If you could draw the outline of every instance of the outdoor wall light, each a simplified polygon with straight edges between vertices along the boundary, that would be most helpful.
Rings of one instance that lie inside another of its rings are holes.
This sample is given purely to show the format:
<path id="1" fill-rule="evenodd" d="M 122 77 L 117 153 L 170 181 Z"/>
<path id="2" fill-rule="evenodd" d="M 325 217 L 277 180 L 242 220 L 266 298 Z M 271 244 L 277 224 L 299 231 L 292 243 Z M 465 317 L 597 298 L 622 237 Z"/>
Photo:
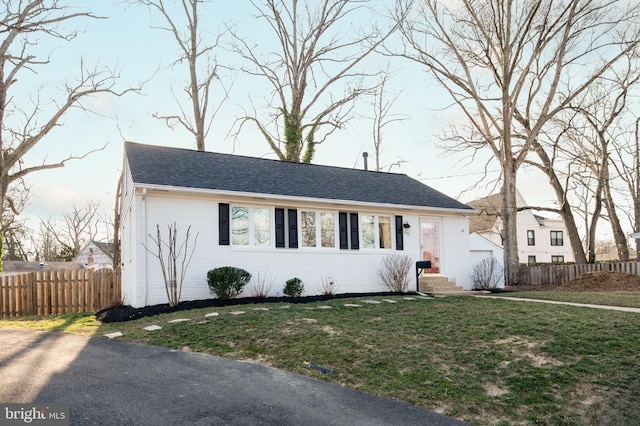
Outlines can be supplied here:
<path id="1" fill-rule="evenodd" d="M 405 221 L 403 225 L 403 226 L 405 229 L 409 229 L 411 226 L 408 221 Z"/>

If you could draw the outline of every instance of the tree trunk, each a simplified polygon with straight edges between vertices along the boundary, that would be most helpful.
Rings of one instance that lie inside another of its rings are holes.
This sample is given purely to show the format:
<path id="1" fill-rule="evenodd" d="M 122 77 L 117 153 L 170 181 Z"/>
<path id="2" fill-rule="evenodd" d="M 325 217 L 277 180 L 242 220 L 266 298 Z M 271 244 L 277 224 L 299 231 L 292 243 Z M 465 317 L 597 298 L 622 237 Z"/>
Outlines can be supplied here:
<path id="1" fill-rule="evenodd" d="M 503 225 L 502 236 L 502 240 L 504 251 L 504 261 L 505 285 L 517 285 L 519 282 L 519 264 L 517 240 L 517 227 L 516 218 L 517 214 L 516 195 L 516 184 L 515 171 L 513 166 L 509 167 L 505 167 L 504 183 L 502 189 L 502 221 Z"/>
<path id="2" fill-rule="evenodd" d="M 604 201 L 612 231 L 615 244 L 618 255 L 618 259 L 621 261 L 629 261 L 630 256 L 627 242 L 627 238 L 624 231 L 621 226 L 619 217 L 615 208 L 615 204 L 613 200 L 608 179 L 604 183 Z M 638 210 L 637 204 L 634 209 Z M 638 218 L 636 213 L 636 219 Z"/>
<path id="3" fill-rule="evenodd" d="M 565 223 L 569 239 L 574 256 L 575 263 L 580 264 L 586 264 L 587 262 L 584 249 L 571 208 L 566 198 L 566 194 L 563 186 L 553 168 L 552 163 L 545 150 L 537 142 L 532 145 L 536 153 L 541 160 L 544 167 L 539 168 L 549 177 L 549 182 L 554 190 L 560 209 L 560 213 Z"/>

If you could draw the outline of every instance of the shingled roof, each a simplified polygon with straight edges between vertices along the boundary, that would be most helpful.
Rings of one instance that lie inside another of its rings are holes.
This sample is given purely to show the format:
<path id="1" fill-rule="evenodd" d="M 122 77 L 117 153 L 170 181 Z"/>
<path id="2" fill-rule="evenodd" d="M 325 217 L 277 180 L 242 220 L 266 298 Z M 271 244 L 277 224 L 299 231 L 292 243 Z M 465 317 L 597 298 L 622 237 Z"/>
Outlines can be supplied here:
<path id="1" fill-rule="evenodd" d="M 134 184 L 152 185 L 285 196 L 410 206 L 428 207 L 440 209 L 456 209 L 469 211 L 473 209 L 406 175 L 274 160 L 202 151 L 165 147 L 126 142 L 125 151 Z"/>

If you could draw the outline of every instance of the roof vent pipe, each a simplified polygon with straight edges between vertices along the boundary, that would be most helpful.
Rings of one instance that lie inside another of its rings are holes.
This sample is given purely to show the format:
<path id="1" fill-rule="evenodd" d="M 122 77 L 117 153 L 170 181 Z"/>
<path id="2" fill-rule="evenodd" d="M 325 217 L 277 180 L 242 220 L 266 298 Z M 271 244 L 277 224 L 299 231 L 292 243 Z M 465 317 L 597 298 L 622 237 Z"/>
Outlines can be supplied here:
<path id="1" fill-rule="evenodd" d="M 367 158 L 368 160 L 368 154 L 367 152 L 363 152 L 362 154 L 364 161 L 364 170 L 368 170 L 368 163 Z"/>

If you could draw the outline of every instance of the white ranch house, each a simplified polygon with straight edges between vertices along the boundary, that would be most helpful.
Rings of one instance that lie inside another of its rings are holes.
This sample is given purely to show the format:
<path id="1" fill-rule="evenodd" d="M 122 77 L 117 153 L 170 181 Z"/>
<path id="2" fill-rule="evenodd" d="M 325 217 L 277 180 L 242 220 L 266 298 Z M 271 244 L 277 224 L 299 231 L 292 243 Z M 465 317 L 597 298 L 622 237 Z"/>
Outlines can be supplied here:
<path id="1" fill-rule="evenodd" d="M 155 236 L 157 224 L 166 238 L 168 225 L 176 223 L 179 244 L 190 225 L 192 237 L 197 234 L 197 245 L 183 284 L 181 301 L 211 298 L 206 279 L 208 270 L 224 266 L 242 267 L 256 277 L 267 277 L 273 284 L 270 296 L 281 295 L 286 280 L 298 276 L 305 284 L 305 295 L 320 294 L 321 279 L 331 276 L 338 285 L 338 293 L 355 293 L 389 291 L 377 274 L 386 255 L 407 254 L 413 261 L 430 260 L 433 267 L 425 273 L 444 277 L 467 290 L 472 288 L 468 215 L 475 213 L 473 209 L 403 174 L 390 173 L 306 164 L 140 144 L 127 142 L 125 146 L 121 208 L 121 228 L 122 292 L 125 303 L 137 307 L 167 302 L 159 261 L 144 248 L 156 249 L 149 235 Z M 415 274 L 411 270 L 409 290 L 416 290 Z M 243 295 L 249 296 L 249 283 Z"/>

